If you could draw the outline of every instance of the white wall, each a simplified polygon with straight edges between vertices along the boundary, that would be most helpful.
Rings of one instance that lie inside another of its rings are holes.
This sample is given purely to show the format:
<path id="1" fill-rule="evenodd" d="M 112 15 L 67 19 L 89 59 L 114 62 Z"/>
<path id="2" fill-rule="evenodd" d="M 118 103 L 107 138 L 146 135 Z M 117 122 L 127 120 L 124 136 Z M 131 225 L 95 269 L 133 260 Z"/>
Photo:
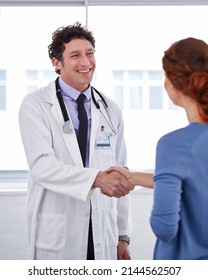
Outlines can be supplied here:
<path id="1" fill-rule="evenodd" d="M 27 259 L 27 252 L 28 248 L 26 218 L 26 190 L 25 192 L 26 184 L 24 183 L 1 183 L 0 186 L 0 260 L 23 260 Z M 152 190 L 141 189 L 135 190 L 131 193 L 132 211 L 134 227 L 134 232 L 131 236 L 131 242 L 130 247 L 132 259 L 143 260 L 147 260 L 152 259 L 152 255 L 155 239 L 149 225 L 149 218 L 152 202 Z"/>
<path id="2" fill-rule="evenodd" d="M 18 190 L 14 190 L 17 186 L 17 184 L 8 184 L 3 186 L 7 188 L 7 191 L 4 190 L 1 183 L 0 190 L 0 260 L 10 260 L 27 259 L 27 239 L 26 216 L 26 198 L 25 191 Z"/>

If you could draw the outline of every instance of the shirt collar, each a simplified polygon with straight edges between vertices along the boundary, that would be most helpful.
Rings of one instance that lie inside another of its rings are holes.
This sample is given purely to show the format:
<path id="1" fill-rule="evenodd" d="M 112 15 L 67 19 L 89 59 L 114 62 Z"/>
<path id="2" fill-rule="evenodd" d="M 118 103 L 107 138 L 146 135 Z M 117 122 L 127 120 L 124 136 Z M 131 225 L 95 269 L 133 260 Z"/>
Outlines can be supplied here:
<path id="1" fill-rule="evenodd" d="M 76 101 L 80 93 L 79 91 L 65 83 L 61 78 L 60 76 L 59 78 L 59 82 L 58 80 L 61 89 L 64 96 L 68 96 L 72 98 L 72 99 Z M 90 100 L 91 96 L 91 84 L 83 93 L 86 97 L 88 101 Z"/>

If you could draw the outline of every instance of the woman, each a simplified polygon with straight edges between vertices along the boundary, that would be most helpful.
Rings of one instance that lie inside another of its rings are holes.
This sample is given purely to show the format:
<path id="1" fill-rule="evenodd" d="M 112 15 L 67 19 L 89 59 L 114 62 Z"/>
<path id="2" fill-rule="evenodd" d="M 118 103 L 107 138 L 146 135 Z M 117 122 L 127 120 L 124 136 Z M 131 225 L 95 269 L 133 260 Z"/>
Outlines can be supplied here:
<path id="1" fill-rule="evenodd" d="M 153 187 L 154 180 L 154 202 L 150 220 L 151 226 L 157 238 L 154 254 L 154 259 L 194 259 L 208 259 L 208 224 L 207 220 L 208 210 L 208 101 L 208 46 L 204 41 L 193 38 L 188 38 L 174 43 L 164 54 L 162 61 L 165 74 L 165 80 L 164 85 L 167 92 L 172 101 L 177 105 L 185 109 L 189 124 L 185 127 L 164 135 L 159 141 L 157 145 L 156 156 L 156 166 L 154 175 L 135 172 L 130 172 L 123 168 L 116 168 L 129 179 L 133 185 L 141 185 L 147 187 Z"/>

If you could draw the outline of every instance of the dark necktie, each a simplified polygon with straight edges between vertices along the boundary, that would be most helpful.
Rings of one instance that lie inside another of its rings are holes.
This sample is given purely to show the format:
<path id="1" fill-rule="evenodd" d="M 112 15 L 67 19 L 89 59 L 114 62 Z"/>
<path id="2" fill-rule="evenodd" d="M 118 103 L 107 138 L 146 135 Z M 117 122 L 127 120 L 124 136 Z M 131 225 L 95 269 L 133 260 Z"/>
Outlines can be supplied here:
<path id="1" fill-rule="evenodd" d="M 81 155 L 82 157 L 83 165 L 85 166 L 86 155 L 87 139 L 88 125 L 88 121 L 87 114 L 85 109 L 84 102 L 86 98 L 84 94 L 81 93 L 78 98 L 77 100 L 78 106 L 78 117 L 80 122 L 79 125 L 78 135 L 77 137 Z"/>
<path id="2" fill-rule="evenodd" d="M 83 164 L 85 167 L 86 154 L 87 140 L 88 124 L 88 120 L 86 112 L 84 105 L 84 102 L 86 98 L 84 94 L 80 94 L 77 100 L 78 106 L 78 115 L 80 123 L 79 124 L 78 136 L 77 137 L 81 155 L 82 157 Z M 95 259 L 94 252 L 93 233 L 92 230 L 92 223 L 91 218 L 90 216 L 89 226 L 88 239 L 87 258 L 89 260 L 93 260 Z"/>

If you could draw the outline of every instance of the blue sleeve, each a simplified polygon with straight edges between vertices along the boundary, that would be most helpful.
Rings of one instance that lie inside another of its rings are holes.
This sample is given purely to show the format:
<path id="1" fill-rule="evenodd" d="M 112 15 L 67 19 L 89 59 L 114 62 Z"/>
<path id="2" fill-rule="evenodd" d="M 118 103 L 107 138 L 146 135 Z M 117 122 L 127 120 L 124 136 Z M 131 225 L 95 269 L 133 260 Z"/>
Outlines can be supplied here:
<path id="1" fill-rule="evenodd" d="M 169 137 L 164 137 L 159 141 L 157 146 L 156 161 L 156 166 L 154 180 L 154 200 L 153 207 L 150 219 L 150 223 L 153 231 L 156 237 L 166 242 L 170 241 L 172 239 L 176 236 L 178 230 L 180 217 L 180 205 L 182 189 L 182 177 L 181 175 L 184 170 L 183 163 L 183 154 L 180 153 Z"/>

